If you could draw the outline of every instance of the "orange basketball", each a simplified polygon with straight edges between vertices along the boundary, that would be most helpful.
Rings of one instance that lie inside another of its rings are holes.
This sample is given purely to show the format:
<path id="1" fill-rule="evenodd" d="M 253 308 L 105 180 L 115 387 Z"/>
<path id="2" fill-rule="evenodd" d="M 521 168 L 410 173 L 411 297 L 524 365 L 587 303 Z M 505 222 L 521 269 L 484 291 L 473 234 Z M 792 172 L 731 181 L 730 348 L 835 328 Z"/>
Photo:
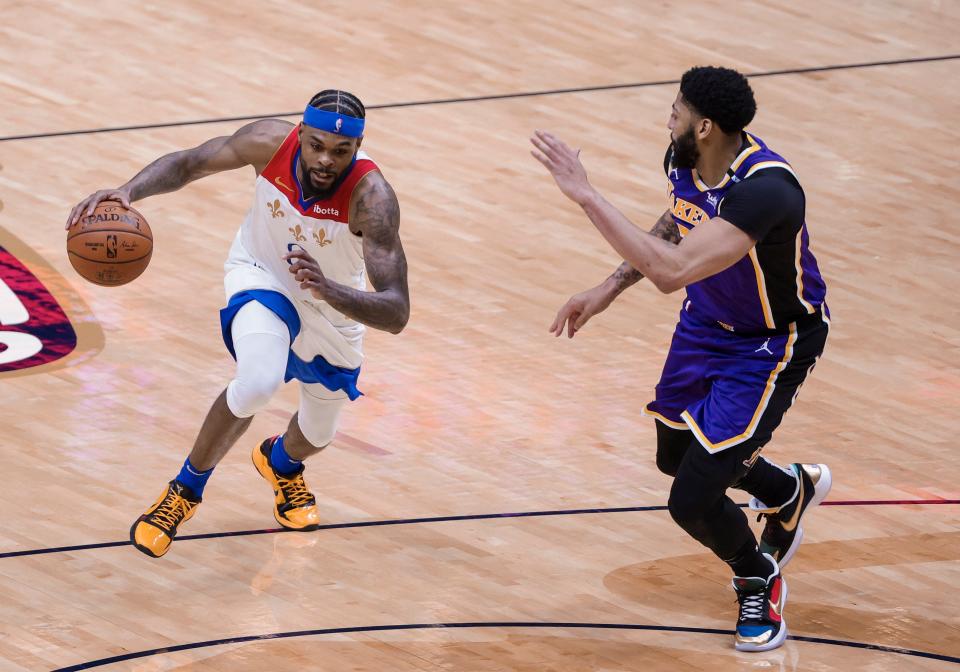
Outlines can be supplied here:
<path id="1" fill-rule="evenodd" d="M 153 240 L 151 229 L 142 215 L 133 208 L 126 208 L 118 201 L 105 200 L 100 202 L 90 216 L 85 214 L 67 231 L 67 250 L 70 261 L 76 271 L 89 282 L 105 286 L 116 286 L 126 284 L 141 275 L 148 265 L 152 254 Z"/>

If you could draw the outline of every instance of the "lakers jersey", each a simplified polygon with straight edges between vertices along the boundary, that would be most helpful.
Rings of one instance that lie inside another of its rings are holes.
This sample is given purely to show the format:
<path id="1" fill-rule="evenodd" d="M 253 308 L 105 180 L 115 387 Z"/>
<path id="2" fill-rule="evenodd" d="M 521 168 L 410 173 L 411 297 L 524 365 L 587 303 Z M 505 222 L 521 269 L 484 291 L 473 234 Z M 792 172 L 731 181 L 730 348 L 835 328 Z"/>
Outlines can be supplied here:
<path id="1" fill-rule="evenodd" d="M 363 152 L 359 152 L 331 195 L 324 199 L 309 199 L 305 197 L 295 169 L 300 159 L 299 126 L 291 131 L 263 171 L 256 179 L 254 201 L 233 243 L 225 267 L 225 288 L 228 299 L 239 292 L 255 289 L 277 291 L 291 301 L 300 316 L 302 328 L 291 347 L 294 353 L 306 362 L 319 355 L 335 367 L 358 368 L 362 360 L 362 339 L 365 327 L 299 287 L 283 256 L 294 250 L 304 250 L 316 260 L 326 278 L 361 291 L 366 288 L 366 282 L 361 237 L 350 232 L 348 213 L 353 191 L 363 177 L 379 167 Z"/>
<path id="2" fill-rule="evenodd" d="M 810 247 L 806 223 L 801 213 L 794 225 L 775 227 L 764 233 L 747 255 L 727 269 L 689 285 L 684 306 L 690 314 L 708 322 L 716 323 L 730 331 L 749 333 L 786 329 L 790 322 L 818 310 L 825 299 L 825 285 Z M 671 164 L 669 152 L 665 165 L 670 182 L 671 214 L 682 235 L 718 216 L 723 219 L 723 198 L 746 181 L 771 174 L 762 171 L 778 171 L 798 189 L 802 190 L 791 166 L 755 136 L 744 133 L 745 140 L 740 152 L 719 184 L 711 187 L 703 183 L 694 169 L 677 168 Z"/>

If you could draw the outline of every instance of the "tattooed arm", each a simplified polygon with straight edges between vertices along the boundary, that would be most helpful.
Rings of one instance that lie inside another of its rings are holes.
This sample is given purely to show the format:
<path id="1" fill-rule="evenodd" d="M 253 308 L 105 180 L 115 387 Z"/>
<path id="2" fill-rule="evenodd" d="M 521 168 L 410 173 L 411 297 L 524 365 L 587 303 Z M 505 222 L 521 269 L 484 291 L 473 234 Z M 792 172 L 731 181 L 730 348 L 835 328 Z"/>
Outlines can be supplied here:
<path id="1" fill-rule="evenodd" d="M 274 119 L 262 119 L 243 126 L 232 135 L 214 138 L 196 147 L 164 155 L 147 166 L 125 184 L 117 189 L 100 190 L 89 196 L 74 207 L 67 221 L 67 228 L 73 225 L 84 213 L 91 214 L 99 202 L 106 200 L 120 201 L 125 207 L 129 207 L 131 202 L 155 195 L 174 191 L 199 178 L 224 171 L 252 165 L 259 175 L 276 150 L 293 127 L 290 122 Z"/>
<path id="2" fill-rule="evenodd" d="M 632 267 L 628 262 L 624 261 L 608 279 L 616 290 L 615 296 L 642 279 L 644 275 Z M 657 237 L 674 244 L 680 244 L 681 234 L 669 211 L 664 212 L 649 232 Z"/>
<path id="3" fill-rule="evenodd" d="M 399 205 L 394 191 L 379 172 L 373 172 L 365 176 L 352 197 L 349 218 L 351 229 L 355 234 L 363 236 L 363 250 L 366 270 L 375 291 L 357 290 L 325 278 L 316 261 L 304 251 L 298 249 L 285 257 L 292 262 L 290 269 L 303 289 L 309 289 L 316 298 L 323 300 L 346 316 L 371 327 L 397 334 L 404 328 L 409 318 L 410 303 L 407 281 L 407 264 L 399 235 Z"/>
<path id="4" fill-rule="evenodd" d="M 575 334 L 591 317 L 604 310 L 626 289 L 645 277 L 625 260 L 604 282 L 597 286 L 573 296 L 567 302 L 559 311 L 549 330 L 556 336 L 561 336 L 566 325 L 568 337 L 572 338 Z M 677 245 L 681 239 L 680 232 L 668 209 L 661 216 L 654 225 L 650 233 L 657 237 Z"/>

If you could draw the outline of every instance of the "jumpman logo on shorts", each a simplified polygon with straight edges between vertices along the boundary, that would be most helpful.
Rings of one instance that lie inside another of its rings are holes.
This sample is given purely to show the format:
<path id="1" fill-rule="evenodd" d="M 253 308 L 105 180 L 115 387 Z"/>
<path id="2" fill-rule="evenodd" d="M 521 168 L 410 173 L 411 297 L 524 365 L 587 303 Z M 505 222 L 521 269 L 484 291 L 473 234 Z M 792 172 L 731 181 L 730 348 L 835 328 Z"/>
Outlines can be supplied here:
<path id="1" fill-rule="evenodd" d="M 761 346 L 753 352 L 759 352 L 764 351 L 774 356 L 774 353 L 768 348 L 770 339 L 769 337 Z"/>

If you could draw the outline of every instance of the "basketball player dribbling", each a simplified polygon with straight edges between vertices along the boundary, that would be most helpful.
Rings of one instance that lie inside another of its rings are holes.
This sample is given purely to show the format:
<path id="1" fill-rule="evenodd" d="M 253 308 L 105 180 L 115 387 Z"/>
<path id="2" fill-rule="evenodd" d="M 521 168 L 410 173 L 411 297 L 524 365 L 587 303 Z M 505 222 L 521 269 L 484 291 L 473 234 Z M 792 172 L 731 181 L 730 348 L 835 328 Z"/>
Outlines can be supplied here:
<path id="1" fill-rule="evenodd" d="M 256 120 L 229 136 L 215 138 L 195 148 L 160 157 L 119 189 L 97 191 L 72 209 L 68 226 L 105 199 L 120 200 L 126 207 L 133 201 L 179 189 L 195 179 L 250 165 L 256 172 L 254 201 L 234 241 L 225 265 L 226 307 L 219 313 L 225 345 L 236 360 L 236 375 L 212 405 L 186 461 L 160 497 L 134 522 L 129 535 L 134 546 L 151 557 L 166 554 L 180 526 L 194 515 L 212 471 L 283 382 L 296 379 L 300 388 L 300 405 L 283 434 L 265 440 L 252 450 L 254 466 L 275 492 L 274 516 L 282 526 L 296 530 L 316 530 L 319 520 L 316 503 L 303 478 L 303 460 L 323 449 L 333 439 L 343 405 L 361 395 L 357 388 L 365 326 L 399 334 L 410 316 L 406 260 L 399 236 L 398 199 L 374 162 L 361 149 L 366 109 L 354 95 L 326 89 L 309 101 L 299 126 L 277 119 Z M 365 291 L 367 274 L 375 291 Z"/>
<path id="2" fill-rule="evenodd" d="M 654 400 L 643 411 L 657 420 L 657 468 L 673 477 L 668 511 L 679 525 L 731 567 L 739 606 L 734 648 L 744 651 L 763 651 L 781 646 L 788 632 L 782 616 L 788 590 L 780 572 L 800 545 L 804 513 L 822 501 L 832 485 L 827 465 L 795 463 L 784 469 L 759 456 L 823 350 L 830 323 L 823 280 L 809 246 L 804 193 L 791 166 L 758 138 L 742 130 L 753 120 L 757 105 L 745 76 L 727 68 L 697 67 L 684 73 L 668 125 L 672 141 L 663 165 L 670 182 L 671 204 L 649 233 L 641 231 L 590 185 L 578 153 L 549 133 L 536 131 L 533 155 L 549 170 L 563 194 L 578 204 L 624 262 L 604 283 L 572 297 L 559 311 L 550 331 L 572 338 L 592 316 L 604 310 L 625 289 L 646 276 L 665 294 L 686 287 L 686 295 Z M 731 486 L 753 495 L 748 507 L 767 518 L 759 547 L 742 510 L 725 493 Z"/>

